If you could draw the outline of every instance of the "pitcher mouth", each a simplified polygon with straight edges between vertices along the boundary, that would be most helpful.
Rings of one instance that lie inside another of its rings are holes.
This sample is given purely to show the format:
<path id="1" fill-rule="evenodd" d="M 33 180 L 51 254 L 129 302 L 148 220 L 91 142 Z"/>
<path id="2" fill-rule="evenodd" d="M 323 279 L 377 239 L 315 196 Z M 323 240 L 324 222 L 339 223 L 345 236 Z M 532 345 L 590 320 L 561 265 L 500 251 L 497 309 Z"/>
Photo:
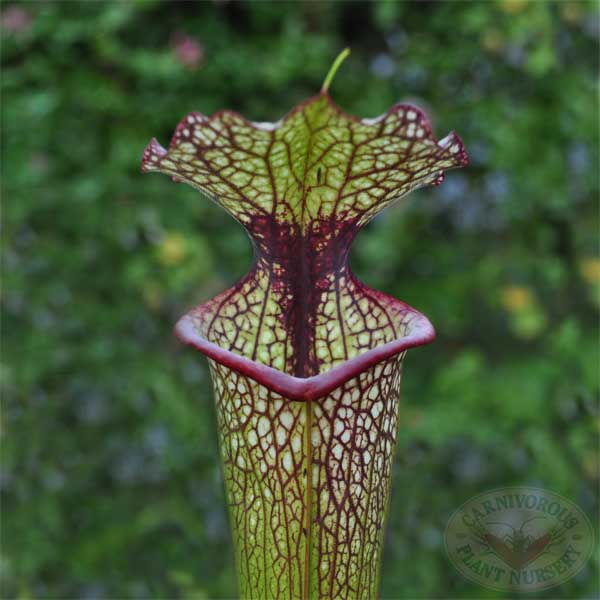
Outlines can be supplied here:
<path id="1" fill-rule="evenodd" d="M 208 340 L 199 333 L 194 320 L 203 307 L 199 306 L 185 314 L 176 324 L 174 331 L 177 338 L 184 344 L 194 348 L 209 358 L 253 380 L 285 398 L 297 401 L 311 401 L 325 396 L 349 380 L 371 367 L 408 349 L 430 343 L 435 339 L 436 333 L 432 324 L 423 314 L 401 301 L 396 301 L 410 318 L 407 324 L 407 333 L 392 341 L 374 347 L 337 365 L 322 373 L 308 377 L 300 377 L 294 376 L 226 349 Z"/>

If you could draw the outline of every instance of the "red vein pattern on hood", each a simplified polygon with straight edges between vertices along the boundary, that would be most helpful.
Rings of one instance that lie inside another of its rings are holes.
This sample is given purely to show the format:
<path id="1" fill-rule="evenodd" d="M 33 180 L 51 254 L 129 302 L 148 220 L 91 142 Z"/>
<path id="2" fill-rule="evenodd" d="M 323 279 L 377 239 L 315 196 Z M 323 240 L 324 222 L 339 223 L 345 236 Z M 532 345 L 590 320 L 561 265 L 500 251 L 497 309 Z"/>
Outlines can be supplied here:
<path id="1" fill-rule="evenodd" d="M 210 357 L 241 592 L 244 598 L 367 598 L 376 595 L 383 530 L 397 426 L 400 369 L 405 349 L 433 340 L 434 332 L 427 319 L 409 306 L 359 282 L 348 267 L 348 254 L 356 232 L 388 205 L 419 186 L 441 183 L 445 169 L 465 165 L 468 160 L 461 141 L 454 133 L 437 142 L 422 111 L 400 103 L 378 118 L 361 120 L 343 113 L 324 92 L 293 109 L 280 123 L 253 123 L 227 110 L 208 117 L 193 112 L 179 124 L 167 151 L 153 139 L 143 154 L 142 171 L 161 171 L 200 190 L 238 220 L 249 234 L 255 253 L 254 267 L 238 284 L 183 316 L 177 328 L 178 336 Z"/>

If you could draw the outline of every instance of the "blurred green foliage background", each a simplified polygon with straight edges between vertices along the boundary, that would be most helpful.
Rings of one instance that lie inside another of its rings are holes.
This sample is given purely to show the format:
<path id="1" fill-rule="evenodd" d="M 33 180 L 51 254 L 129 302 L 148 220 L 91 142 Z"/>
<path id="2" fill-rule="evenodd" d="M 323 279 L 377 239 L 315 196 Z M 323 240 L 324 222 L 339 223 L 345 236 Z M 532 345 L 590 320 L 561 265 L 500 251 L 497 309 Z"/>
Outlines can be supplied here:
<path id="1" fill-rule="evenodd" d="M 464 580 L 445 558 L 442 535 L 448 516 L 471 495 L 502 485 L 526 484 L 549 488 L 579 503 L 591 517 L 597 514 L 598 354 L 597 310 L 600 305 L 600 260 L 598 256 L 598 116 L 596 78 L 600 29 L 595 3 L 507 0 L 496 2 L 39 2 L 2 4 L 2 184 L 4 201 L 3 380 L 3 599 L 231 598 L 236 596 L 232 555 L 218 456 L 211 386 L 204 357 L 179 345 L 172 335 L 173 322 L 189 308 L 229 286 L 250 267 L 251 247 L 240 226 L 192 189 L 138 170 L 143 148 L 153 135 L 164 145 L 185 113 L 232 108 L 255 120 L 276 120 L 300 101 L 316 93 L 335 55 L 348 44 L 353 52 L 333 82 L 332 96 L 345 110 L 367 118 L 378 115 L 399 99 L 415 102 L 427 111 L 440 138 L 453 128 L 462 136 L 472 161 L 468 168 L 450 173 L 441 187 L 421 190 L 387 211 L 359 236 L 352 257 L 353 269 L 370 285 L 402 299 L 428 315 L 439 332 L 435 344 L 409 352 L 405 368 L 400 436 L 382 582 L 383 599 L 502 597 Z M 597 575 L 593 561 L 572 580 L 538 598 L 595 598 Z"/>

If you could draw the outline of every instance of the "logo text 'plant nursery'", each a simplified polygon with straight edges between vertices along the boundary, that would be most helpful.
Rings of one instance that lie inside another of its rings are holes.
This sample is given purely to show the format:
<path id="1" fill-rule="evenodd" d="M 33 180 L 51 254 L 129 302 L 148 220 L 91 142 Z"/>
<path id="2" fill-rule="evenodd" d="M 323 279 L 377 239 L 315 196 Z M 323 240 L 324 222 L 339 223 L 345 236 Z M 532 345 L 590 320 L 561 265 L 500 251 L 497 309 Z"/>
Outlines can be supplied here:
<path id="1" fill-rule="evenodd" d="M 557 494 L 543 489 L 523 487 L 508 487 L 487 492 L 470 499 L 457 510 L 449 520 L 445 534 L 446 549 L 453 564 L 463 575 L 482 586 L 498 590 L 520 592 L 537 591 L 554 587 L 573 577 L 585 564 L 593 548 L 593 531 L 586 515 L 577 505 Z"/>

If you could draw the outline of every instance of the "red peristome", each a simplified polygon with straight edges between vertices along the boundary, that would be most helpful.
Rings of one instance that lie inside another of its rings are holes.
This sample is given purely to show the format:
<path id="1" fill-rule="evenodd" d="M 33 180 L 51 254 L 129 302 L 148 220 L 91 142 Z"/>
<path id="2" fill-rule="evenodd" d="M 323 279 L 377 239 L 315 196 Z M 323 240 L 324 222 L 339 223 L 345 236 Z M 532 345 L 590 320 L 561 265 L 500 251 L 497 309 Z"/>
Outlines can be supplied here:
<path id="1" fill-rule="evenodd" d="M 198 334 L 194 318 L 201 307 L 195 309 L 180 319 L 175 328 L 176 335 L 181 342 L 196 349 L 217 362 L 233 370 L 254 380 L 284 397 L 299 401 L 309 401 L 325 396 L 345 382 L 351 379 L 372 366 L 405 350 L 432 342 L 436 336 L 434 328 L 424 315 L 404 304 L 413 317 L 413 331 L 399 339 L 377 347 L 346 361 L 342 364 L 316 376 L 304 377 L 293 376 L 224 349 L 202 337 Z"/>

